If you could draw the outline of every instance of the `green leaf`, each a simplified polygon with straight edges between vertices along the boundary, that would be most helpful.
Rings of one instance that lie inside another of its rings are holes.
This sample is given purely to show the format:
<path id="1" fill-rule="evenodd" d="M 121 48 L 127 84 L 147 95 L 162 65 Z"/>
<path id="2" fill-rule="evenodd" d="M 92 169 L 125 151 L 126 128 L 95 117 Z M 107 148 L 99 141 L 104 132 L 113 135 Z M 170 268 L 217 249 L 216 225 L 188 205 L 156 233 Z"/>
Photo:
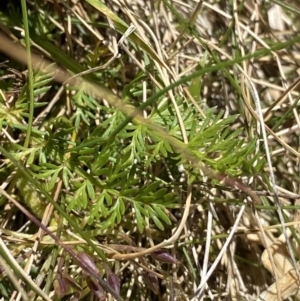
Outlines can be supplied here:
<path id="1" fill-rule="evenodd" d="M 197 102 L 199 101 L 200 97 L 201 90 L 202 78 L 201 76 L 197 77 L 196 77 L 191 80 L 191 83 L 189 87 L 189 92 L 190 90 L 191 95 L 195 100 Z"/>
<path id="2" fill-rule="evenodd" d="M 157 216 L 153 215 L 152 214 L 151 218 L 156 226 L 158 226 L 156 227 L 162 231 L 164 231 L 164 227 L 160 220 L 159 220 Z"/>
<path id="3" fill-rule="evenodd" d="M 93 186 L 90 182 L 87 182 L 86 189 L 87 187 L 87 192 L 90 199 L 93 200 L 95 199 L 95 192 Z"/>
<path id="4" fill-rule="evenodd" d="M 54 187 L 57 180 L 59 174 L 61 170 L 62 169 L 57 169 L 53 174 L 50 181 L 48 185 L 48 189 L 46 190 L 51 191 L 52 191 Z"/>
<path id="5" fill-rule="evenodd" d="M 97 214 L 101 214 L 105 219 L 109 213 L 109 212 L 107 208 L 104 203 L 104 201 L 105 199 L 107 203 L 107 198 L 111 196 L 108 194 L 106 195 L 104 191 L 100 196 L 98 200 L 97 201 L 98 205 L 99 203 L 100 212 Z"/>
<path id="6" fill-rule="evenodd" d="M 62 178 L 65 188 L 68 189 L 70 187 L 69 182 L 69 178 L 72 178 L 72 174 L 68 168 L 66 167 L 64 167 L 62 171 Z"/>
<path id="7" fill-rule="evenodd" d="M 166 224 L 170 225 L 172 224 L 171 221 L 168 216 L 163 210 L 163 207 L 158 205 L 152 205 L 153 208 L 161 220 L 163 220 Z"/>
<path id="8" fill-rule="evenodd" d="M 31 152 L 29 155 L 28 159 L 27 160 L 27 164 L 29 165 L 33 163 L 35 159 L 36 153 L 37 152 Z"/>
<path id="9" fill-rule="evenodd" d="M 122 198 L 119 198 L 119 205 L 118 203 L 120 213 L 122 217 L 125 213 L 125 208 L 126 210 L 125 205 Z"/>
<path id="10" fill-rule="evenodd" d="M 116 214 L 116 222 L 119 223 L 122 221 L 123 213 L 124 215 L 125 207 L 123 201 L 121 197 L 120 196 L 117 200 L 115 208 Z"/>
<path id="11" fill-rule="evenodd" d="M 101 229 L 104 230 L 109 228 L 113 228 L 114 227 L 117 214 L 116 210 L 115 212 L 114 210 L 109 217 L 108 219 L 107 219 L 103 222 L 101 222 Z"/>
<path id="12" fill-rule="evenodd" d="M 150 207 L 152 206 L 146 205 L 145 204 L 145 208 L 148 212 L 155 225 L 162 231 L 164 230 L 164 226 L 163 225 L 157 216 L 155 211 Z"/>
<path id="13" fill-rule="evenodd" d="M 124 197 L 125 196 L 136 195 L 139 191 L 141 189 L 137 188 L 128 188 L 130 189 L 123 190 L 122 188 L 121 193 Z"/>
<path id="14" fill-rule="evenodd" d="M 156 181 L 154 182 L 153 182 L 149 184 L 148 183 L 146 187 L 143 191 L 143 194 L 150 194 L 148 193 L 152 192 L 157 189 L 157 188 L 160 184 L 160 183 Z"/>
<path id="15" fill-rule="evenodd" d="M 156 201 L 156 198 L 153 196 L 146 195 L 142 195 L 137 197 L 140 202 L 147 203 L 151 203 Z"/>
<path id="16" fill-rule="evenodd" d="M 112 199 L 111 195 L 109 194 L 107 190 L 104 190 L 103 193 L 102 193 L 105 198 L 106 202 L 108 206 L 111 206 L 113 202 Z"/>
<path id="17" fill-rule="evenodd" d="M 143 232 L 145 225 L 145 221 L 142 216 L 139 210 L 139 207 L 137 203 L 134 203 L 134 208 L 136 219 L 138 231 L 141 233 Z"/>
<path id="18" fill-rule="evenodd" d="M 142 205 L 137 202 L 134 203 L 134 204 L 138 209 L 141 213 L 143 215 L 146 217 L 149 217 L 149 213 L 148 212 Z"/>
<path id="19" fill-rule="evenodd" d="M 154 196 L 156 200 L 160 199 L 162 197 L 167 193 L 167 189 L 165 188 L 161 188 L 163 189 L 160 189 L 156 192 L 155 192 L 153 196 Z"/>

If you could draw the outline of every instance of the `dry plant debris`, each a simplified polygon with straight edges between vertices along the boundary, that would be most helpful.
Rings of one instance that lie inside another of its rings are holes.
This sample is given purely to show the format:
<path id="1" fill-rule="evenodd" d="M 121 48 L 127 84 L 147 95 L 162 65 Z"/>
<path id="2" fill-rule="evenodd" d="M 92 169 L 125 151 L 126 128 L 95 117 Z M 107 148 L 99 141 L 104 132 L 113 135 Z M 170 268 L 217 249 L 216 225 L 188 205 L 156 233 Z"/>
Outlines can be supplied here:
<path id="1" fill-rule="evenodd" d="M 299 111 L 300 1 L 236 1 L 186 1 L 172 0 L 152 1 L 132 0 L 22 1 L 22 9 L 17 1 L 0 2 L 0 179 L 1 183 L 0 290 L 1 300 L 119 300 L 256 300 L 260 301 L 299 300 L 299 219 L 299 138 L 300 130 Z M 29 50 L 28 42 L 31 46 L 32 71 L 27 64 Z"/>

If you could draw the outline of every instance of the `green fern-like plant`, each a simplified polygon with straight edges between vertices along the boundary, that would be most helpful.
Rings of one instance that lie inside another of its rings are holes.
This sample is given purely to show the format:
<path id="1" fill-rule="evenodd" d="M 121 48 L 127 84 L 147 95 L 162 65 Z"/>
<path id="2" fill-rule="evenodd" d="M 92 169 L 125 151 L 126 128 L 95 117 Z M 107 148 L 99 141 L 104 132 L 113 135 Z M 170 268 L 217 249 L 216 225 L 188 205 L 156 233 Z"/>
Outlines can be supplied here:
<path id="1" fill-rule="evenodd" d="M 139 232 L 143 232 L 148 220 L 152 226 L 162 231 L 172 224 L 169 214 L 170 210 L 178 206 L 180 186 L 172 181 L 165 172 L 156 174 L 152 172 L 153 164 L 163 165 L 164 159 L 172 163 L 169 167 L 175 171 L 181 163 L 190 175 L 190 181 L 199 177 L 192 171 L 194 167 L 184 153 L 180 153 L 168 139 L 162 139 L 161 133 L 149 128 L 146 123 L 127 123 L 112 140 L 111 135 L 126 118 L 121 112 L 102 104 L 79 88 L 71 99 L 74 113 L 70 119 L 60 115 L 44 125 L 45 131 L 34 134 L 31 149 L 23 149 L 12 145 L 10 150 L 18 160 L 27 157 L 27 163 L 32 176 L 40 182 L 50 194 L 60 177 L 63 181 L 66 196 L 61 199 L 61 204 L 69 213 L 73 210 L 88 215 L 88 224 L 103 231 L 124 224 L 135 224 Z M 232 176 L 238 176 L 248 171 L 252 163 L 259 165 L 259 157 L 254 155 L 255 140 L 247 142 L 241 137 L 242 129 L 231 131 L 230 126 L 237 116 L 223 117 L 222 112 L 215 114 L 213 109 L 206 109 L 204 117 L 195 111 L 194 107 L 186 104 L 182 98 L 177 98 L 178 105 L 189 139 L 186 149 L 192 157 L 214 170 Z M 168 136 L 181 140 L 181 131 L 175 109 L 166 102 L 162 105 L 153 107 L 149 115 L 148 120 L 165 128 Z M 30 184 L 25 179 L 17 181 L 19 188 L 22 192 L 24 201 L 40 217 L 46 205 L 41 198 L 38 207 L 39 199 Z M 0 116 L 3 124 L 22 124 L 21 119 L 26 117 L 25 94 L 21 93 L 11 110 Z M 35 98 L 51 89 L 51 78 L 37 72 L 35 76 L 34 94 Z M 78 150 L 67 153 L 68 148 L 75 145 Z M 38 107 L 46 104 L 39 102 Z"/>

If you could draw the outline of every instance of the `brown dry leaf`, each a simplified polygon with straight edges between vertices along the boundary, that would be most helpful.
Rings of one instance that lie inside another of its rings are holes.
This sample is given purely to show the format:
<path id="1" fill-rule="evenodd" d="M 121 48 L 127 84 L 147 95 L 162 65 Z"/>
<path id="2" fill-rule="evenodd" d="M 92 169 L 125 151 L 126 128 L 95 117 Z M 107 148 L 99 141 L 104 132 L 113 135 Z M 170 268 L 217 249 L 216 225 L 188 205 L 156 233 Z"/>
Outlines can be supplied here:
<path id="1" fill-rule="evenodd" d="M 279 301 L 284 300 L 292 296 L 296 296 L 296 300 L 300 300 L 299 283 L 297 276 L 296 270 L 292 266 L 290 261 L 290 257 L 287 250 L 285 237 L 282 233 L 281 236 L 270 246 L 269 250 L 273 258 L 276 268 L 275 273 L 279 280 L 268 287 L 268 289 L 262 292 L 257 300 L 258 301 Z M 261 257 L 262 262 L 266 269 L 268 269 L 273 275 L 274 273 L 267 250 L 266 248 Z M 291 237 L 291 232 L 288 228 L 287 233 L 288 237 Z M 278 299 L 278 287 L 280 291 L 281 300 Z M 300 267 L 300 262 L 298 262 L 296 266 Z"/>
<path id="2" fill-rule="evenodd" d="M 295 269 L 292 269 L 281 278 L 278 282 L 278 283 L 281 293 L 282 300 L 283 300 L 296 295 L 297 300 L 300 300 L 299 286 L 299 282 L 297 281 L 297 277 Z M 257 301 L 278 301 L 277 287 L 276 283 L 273 283 L 269 288 L 262 293 L 260 295 Z"/>
<path id="3" fill-rule="evenodd" d="M 283 234 L 271 245 L 270 249 L 276 268 L 276 274 L 279 278 L 283 276 L 289 271 L 293 268 L 289 258 L 290 258 L 286 246 L 284 235 Z M 269 270 L 272 274 L 274 274 L 270 261 L 268 253 L 266 248 L 261 257 L 262 262 L 265 268 Z"/>

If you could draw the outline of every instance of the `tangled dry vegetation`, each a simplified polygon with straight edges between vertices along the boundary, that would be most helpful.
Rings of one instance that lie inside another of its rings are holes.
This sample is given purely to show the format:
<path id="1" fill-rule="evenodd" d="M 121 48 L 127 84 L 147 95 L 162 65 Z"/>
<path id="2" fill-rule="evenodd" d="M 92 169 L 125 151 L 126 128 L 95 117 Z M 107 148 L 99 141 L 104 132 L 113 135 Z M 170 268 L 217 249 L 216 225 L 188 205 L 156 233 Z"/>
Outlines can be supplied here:
<path id="1" fill-rule="evenodd" d="M 22 1 L 1 1 L 0 18 L 0 151 L 1 155 L 0 178 L 1 183 L 0 290 L 1 300 L 155 300 L 300 300 L 298 263 L 299 245 L 299 105 L 300 1 L 256 0 L 238 1 L 162 0 L 154 1 L 134 0 Z"/>

